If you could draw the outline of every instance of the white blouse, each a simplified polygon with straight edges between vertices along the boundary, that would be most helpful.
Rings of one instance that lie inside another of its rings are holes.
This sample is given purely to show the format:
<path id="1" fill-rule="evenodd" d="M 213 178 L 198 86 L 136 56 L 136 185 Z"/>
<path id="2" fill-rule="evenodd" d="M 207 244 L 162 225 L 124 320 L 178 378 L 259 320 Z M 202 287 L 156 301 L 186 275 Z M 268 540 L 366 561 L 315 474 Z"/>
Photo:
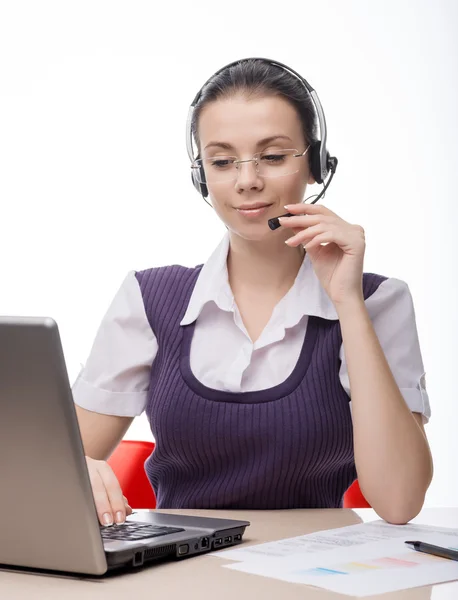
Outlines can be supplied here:
<path id="1" fill-rule="evenodd" d="M 310 259 L 306 255 L 292 287 L 278 303 L 260 337 L 253 344 L 244 326 L 229 284 L 226 261 L 229 247 L 228 233 L 202 268 L 180 326 L 196 322 L 190 354 L 191 368 L 196 378 L 207 387 L 232 392 L 256 391 L 279 385 L 289 376 L 297 363 L 305 335 L 309 315 L 334 320 L 338 319 L 334 306 L 315 275 Z M 146 407 L 151 367 L 158 351 L 158 343 L 147 319 L 138 282 L 133 271 L 128 273 L 100 325 L 89 357 L 73 386 L 74 402 L 83 408 L 105 414 L 128 416 L 140 415 Z M 410 411 L 422 413 L 424 423 L 430 419 L 430 409 L 412 299 L 408 286 L 401 280 L 388 277 L 365 303 L 375 330 L 392 372 Z M 341 364 L 339 374 L 342 385 L 351 398 L 351 394 L 343 344 L 340 349 Z"/>

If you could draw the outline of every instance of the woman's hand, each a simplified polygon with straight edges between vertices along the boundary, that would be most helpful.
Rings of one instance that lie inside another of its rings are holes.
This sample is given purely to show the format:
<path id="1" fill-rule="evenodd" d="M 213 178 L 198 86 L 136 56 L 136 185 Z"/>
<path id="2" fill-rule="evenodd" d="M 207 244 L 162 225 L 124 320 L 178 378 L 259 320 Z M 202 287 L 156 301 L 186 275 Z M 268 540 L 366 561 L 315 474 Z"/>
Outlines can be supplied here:
<path id="1" fill-rule="evenodd" d="M 115 523 L 124 523 L 126 516 L 132 514 L 132 510 L 123 494 L 119 483 L 111 468 L 107 462 L 96 460 L 86 456 L 88 470 L 97 512 L 99 520 L 102 525 L 111 525 Z"/>
<path id="2" fill-rule="evenodd" d="M 298 203 L 285 206 L 286 210 L 295 216 L 279 218 L 282 227 L 292 229 L 294 235 L 285 242 L 293 248 L 302 244 L 309 256 L 315 272 L 326 292 L 335 306 L 355 299 L 364 301 L 362 285 L 363 266 L 365 249 L 365 237 L 363 228 L 345 221 L 323 205 Z"/>

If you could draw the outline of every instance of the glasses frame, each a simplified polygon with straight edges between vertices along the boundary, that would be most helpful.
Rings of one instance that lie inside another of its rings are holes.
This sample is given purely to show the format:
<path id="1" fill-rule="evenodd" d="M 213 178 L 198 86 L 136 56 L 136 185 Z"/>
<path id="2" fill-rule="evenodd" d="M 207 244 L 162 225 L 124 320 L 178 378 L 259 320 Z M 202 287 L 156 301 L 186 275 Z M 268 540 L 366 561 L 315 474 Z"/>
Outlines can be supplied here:
<path id="1" fill-rule="evenodd" d="M 255 162 L 256 168 L 256 172 L 259 177 L 268 178 L 283 177 L 297 173 L 299 169 L 285 175 L 275 175 L 267 176 L 259 174 L 259 162 L 261 155 L 265 153 L 266 151 L 255 153 L 252 158 L 243 160 L 239 159 L 235 156 L 224 155 L 220 158 L 232 158 L 236 159 L 233 163 L 236 167 L 236 171 L 235 176 L 223 181 L 213 182 L 208 183 L 217 184 L 236 180 L 238 176 L 239 165 L 245 163 Z M 281 151 L 293 151 L 296 153 L 291 156 L 297 158 L 305 156 L 310 148 L 310 144 L 301 154 L 298 150 L 293 148 L 281 149 Z M 204 169 L 203 164 L 204 159 L 195 159 L 191 165 L 191 169 L 198 169 L 198 180 L 201 169 Z M 207 179 L 205 176 L 205 181 L 201 181 L 200 183 L 207 184 Z M 275 154 L 275 151 L 274 151 L 269 154 Z"/>

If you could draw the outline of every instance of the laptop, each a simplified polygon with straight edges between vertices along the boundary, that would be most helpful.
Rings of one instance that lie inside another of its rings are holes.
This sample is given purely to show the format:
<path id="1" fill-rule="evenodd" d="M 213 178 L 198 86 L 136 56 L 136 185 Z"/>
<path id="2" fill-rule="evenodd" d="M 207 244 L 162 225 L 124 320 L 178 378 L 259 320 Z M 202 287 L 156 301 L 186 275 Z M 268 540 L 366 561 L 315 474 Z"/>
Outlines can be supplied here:
<path id="1" fill-rule="evenodd" d="M 103 527 L 99 525 L 57 324 L 51 318 L 25 317 L 0 317 L 0 565 L 95 575 L 103 575 L 114 569 L 138 567 L 152 561 L 190 557 L 241 543 L 248 521 L 198 517 L 142 511 L 130 516 L 125 524 Z"/>

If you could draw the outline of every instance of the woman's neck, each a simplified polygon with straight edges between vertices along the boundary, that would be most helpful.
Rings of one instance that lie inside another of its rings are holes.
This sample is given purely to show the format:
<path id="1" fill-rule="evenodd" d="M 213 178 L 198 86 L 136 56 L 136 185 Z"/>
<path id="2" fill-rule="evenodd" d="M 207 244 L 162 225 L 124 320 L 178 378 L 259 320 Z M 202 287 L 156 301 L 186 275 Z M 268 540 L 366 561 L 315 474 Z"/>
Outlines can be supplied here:
<path id="1" fill-rule="evenodd" d="M 259 241 L 246 240 L 234 234 L 230 234 L 230 249 L 228 254 L 227 263 L 229 281 L 234 294 L 242 287 L 266 291 L 274 290 L 286 292 L 293 284 L 302 263 L 305 252 L 302 247 L 292 248 L 285 245 L 283 236 L 273 235 L 276 239 Z"/>

